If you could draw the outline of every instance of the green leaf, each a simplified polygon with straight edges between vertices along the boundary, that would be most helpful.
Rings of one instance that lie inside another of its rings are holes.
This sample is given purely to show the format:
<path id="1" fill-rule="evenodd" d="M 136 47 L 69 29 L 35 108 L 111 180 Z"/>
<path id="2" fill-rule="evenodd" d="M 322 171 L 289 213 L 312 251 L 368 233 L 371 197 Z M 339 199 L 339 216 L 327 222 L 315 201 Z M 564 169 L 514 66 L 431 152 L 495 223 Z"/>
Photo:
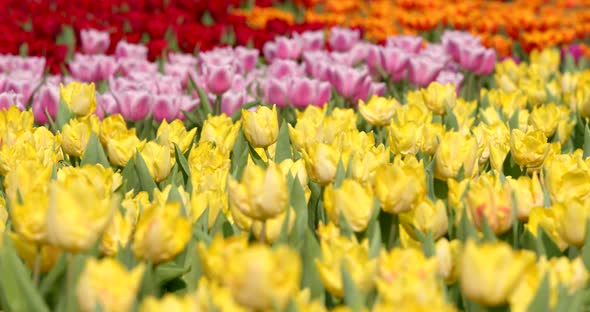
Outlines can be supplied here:
<path id="1" fill-rule="evenodd" d="M 6 231 L 3 240 L 4 243 L 0 251 L 0 283 L 1 289 L 7 301 L 7 307 L 3 307 L 11 311 L 50 311 L 39 292 L 33 284 L 28 270 L 23 263 L 18 257 L 14 249 L 13 244 Z"/>
<path id="2" fill-rule="evenodd" d="M 189 84 L 197 93 L 199 97 L 200 103 L 200 105 L 199 105 L 202 109 L 206 118 L 212 113 L 212 107 L 207 95 L 202 89 L 200 89 L 194 81 L 191 75 L 189 75 Z"/>
<path id="3" fill-rule="evenodd" d="M 248 145 L 249 151 L 255 164 L 263 168 L 267 168 L 267 163 L 264 162 L 261 157 L 256 151 L 249 143 Z"/>
<path id="4" fill-rule="evenodd" d="M 342 158 L 340 158 L 338 163 L 336 172 L 335 179 L 333 184 L 335 188 L 339 188 L 346 176 L 346 172 L 343 163 Z"/>
<path id="5" fill-rule="evenodd" d="M 562 255 L 561 251 L 557 245 L 550 236 L 542 227 L 538 227 L 538 239 L 542 245 L 544 250 L 545 250 L 547 258 L 549 259 L 553 257 L 558 257 Z"/>
<path id="6" fill-rule="evenodd" d="M 86 164 L 99 164 L 106 168 L 110 167 L 110 165 L 105 152 L 98 138 L 95 133 L 91 133 L 86 149 L 81 159 L 80 165 L 82 166 Z"/>
<path id="7" fill-rule="evenodd" d="M 373 212 L 367 228 L 367 236 L 369 240 L 369 257 L 372 258 L 378 257 L 381 250 L 382 244 L 382 239 L 379 218 L 380 210 L 381 212 L 379 201 L 374 197 L 373 208 Z"/>
<path id="8" fill-rule="evenodd" d="M 590 127 L 586 123 L 584 133 L 583 154 L 583 158 L 585 159 L 589 157 L 590 155 Z"/>
<path id="9" fill-rule="evenodd" d="M 447 130 L 451 130 L 458 131 L 459 127 L 457 119 L 454 113 L 447 103 L 447 109 L 446 114 L 444 117 L 444 123 L 447 129 Z"/>
<path id="10" fill-rule="evenodd" d="M 236 121 L 240 119 L 241 117 L 242 110 L 246 110 L 253 107 L 257 106 L 261 104 L 260 100 L 256 100 L 251 102 L 246 103 L 239 108 L 241 109 L 236 110 L 231 116 L 232 121 L 236 122 Z"/>
<path id="11" fill-rule="evenodd" d="M 549 299 L 550 297 L 549 274 L 545 274 L 544 278 L 540 284 L 536 294 L 529 305 L 527 311 L 532 312 L 538 312 L 551 311 Z"/>
<path id="12" fill-rule="evenodd" d="M 514 129 L 518 129 L 519 127 L 519 109 L 516 109 L 511 117 L 509 121 L 509 126 L 511 130 Z"/>
<path id="13" fill-rule="evenodd" d="M 286 212 L 280 232 L 278 237 L 274 244 L 275 245 L 285 244 L 288 242 L 289 232 L 289 223 L 292 211 L 289 207 Z"/>
<path id="14" fill-rule="evenodd" d="M 166 263 L 159 265 L 155 268 L 154 277 L 154 281 L 158 287 L 174 279 L 182 276 L 190 271 L 190 266 L 182 267 L 184 266 L 179 266 L 173 262 L 166 262 Z"/>
<path id="15" fill-rule="evenodd" d="M 296 176 L 291 184 L 290 197 L 290 205 L 294 210 L 296 215 L 294 225 L 291 234 L 289 238 L 289 242 L 290 246 L 296 249 L 300 249 L 302 245 L 304 240 L 305 230 L 307 228 L 308 218 L 307 205 L 305 196 L 305 192 L 299 181 L 299 180 Z"/>
<path id="16" fill-rule="evenodd" d="M 176 143 L 174 143 L 175 153 L 176 162 L 179 164 L 182 171 L 187 179 L 191 175 L 188 162 L 186 158 Z"/>
<path id="17" fill-rule="evenodd" d="M 136 157 L 135 162 L 135 166 L 141 190 L 145 191 L 148 193 L 150 200 L 153 200 L 153 194 L 154 190 L 157 186 L 150 174 L 146 164 L 141 154 L 137 150 L 135 157 Z"/>
<path id="18" fill-rule="evenodd" d="M 181 214 L 184 216 L 188 216 L 188 214 L 187 207 L 185 207 L 182 196 L 180 193 L 179 189 L 175 185 L 171 185 L 170 191 L 168 195 L 167 202 L 171 203 L 176 202 L 180 203 L 181 207 Z"/>
<path id="19" fill-rule="evenodd" d="M 193 292 L 197 287 L 198 282 L 203 273 L 201 262 L 197 252 L 195 252 L 197 242 L 193 239 L 191 239 L 188 244 L 187 249 L 187 254 L 184 261 L 184 267 L 191 267 L 190 274 L 184 274 L 182 277 L 187 286 L 187 292 Z"/>
<path id="20" fill-rule="evenodd" d="M 575 72 L 577 68 L 575 60 L 571 53 L 565 53 L 564 68 L 564 72 Z"/>
<path id="21" fill-rule="evenodd" d="M 478 235 L 476 230 L 473 225 L 469 220 L 467 216 L 468 212 L 464 208 L 461 218 L 460 222 L 459 227 L 457 230 L 457 238 L 464 242 L 468 240 L 469 238 L 473 238 L 477 239 Z"/>
<path id="22" fill-rule="evenodd" d="M 139 177 L 138 176 L 133 157 L 131 157 L 121 172 L 122 178 L 123 178 L 124 192 L 127 192 L 133 189 L 137 193 L 140 189 Z"/>
<path id="23" fill-rule="evenodd" d="M 583 246 L 581 256 L 587 270 L 590 270 L 590 230 L 586 230 L 586 235 L 584 247 Z M 587 225 L 586 229 L 589 229 L 590 221 L 590 219 L 587 220 Z"/>
<path id="24" fill-rule="evenodd" d="M 489 224 L 487 220 L 487 218 L 484 214 L 484 216 L 482 216 L 482 230 L 484 237 L 483 236 L 483 241 L 488 242 L 495 242 L 498 240 L 497 239 Z"/>
<path id="25" fill-rule="evenodd" d="M 68 123 L 72 118 L 72 114 L 70 110 L 63 100 L 60 99 L 58 106 L 58 109 L 55 122 L 58 129 L 59 130 L 61 131 L 64 125 Z"/>
<path id="26" fill-rule="evenodd" d="M 40 284 L 39 290 L 44 297 L 54 288 L 59 281 L 61 276 L 66 272 L 66 266 L 67 264 L 65 255 L 62 254 L 58 261 L 47 275 L 43 279 Z"/>
<path id="27" fill-rule="evenodd" d="M 354 311 L 361 311 L 364 305 L 363 303 L 364 301 L 363 295 L 356 285 L 346 267 L 343 260 L 340 266 L 343 286 L 344 298 L 344 303 Z"/>
<path id="28" fill-rule="evenodd" d="M 288 130 L 287 123 L 283 122 L 280 128 L 278 136 L 276 145 L 275 158 L 275 162 L 278 163 L 282 162 L 284 160 L 292 157 L 291 149 L 291 145 Z"/>
<path id="29" fill-rule="evenodd" d="M 315 263 L 315 259 L 319 259 L 321 256 L 320 246 L 312 231 L 309 227 L 306 227 L 303 246 L 301 254 L 302 256 L 303 273 L 301 285 L 301 289 L 310 288 L 311 298 L 320 298 L 324 293 L 324 288 Z"/>
<path id="30" fill-rule="evenodd" d="M 416 235 L 421 243 L 424 255 L 427 257 L 432 257 L 436 255 L 435 241 L 431 231 L 429 231 L 426 233 L 421 232 L 421 231 L 414 226 L 412 225 L 413 228 Z"/>
<path id="31" fill-rule="evenodd" d="M 354 232 L 348 221 L 342 212 L 340 212 L 339 219 L 339 227 L 341 235 L 350 238 L 353 236 L 354 236 Z"/>

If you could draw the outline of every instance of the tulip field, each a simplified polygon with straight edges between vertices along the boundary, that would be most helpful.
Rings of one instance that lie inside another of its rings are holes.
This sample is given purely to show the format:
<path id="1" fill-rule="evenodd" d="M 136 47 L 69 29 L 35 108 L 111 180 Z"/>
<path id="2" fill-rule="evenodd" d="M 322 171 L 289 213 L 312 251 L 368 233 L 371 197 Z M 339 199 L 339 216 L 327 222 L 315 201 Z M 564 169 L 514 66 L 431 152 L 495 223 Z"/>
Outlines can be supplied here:
<path id="1" fill-rule="evenodd" d="M 0 49 L 0 311 L 112 312 L 187 311 L 247 312 L 524 311 L 590 311 L 590 0 L 447 1 L 443 0 L 147 0 L 63 1 L 1 0 Z"/>

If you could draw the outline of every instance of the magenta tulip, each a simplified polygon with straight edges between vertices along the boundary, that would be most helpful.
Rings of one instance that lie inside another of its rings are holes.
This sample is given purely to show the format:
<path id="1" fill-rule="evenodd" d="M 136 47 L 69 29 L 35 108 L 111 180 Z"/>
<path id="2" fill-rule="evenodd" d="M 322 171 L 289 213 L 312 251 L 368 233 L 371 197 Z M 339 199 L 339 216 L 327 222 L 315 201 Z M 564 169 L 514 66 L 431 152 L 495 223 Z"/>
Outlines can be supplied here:
<path id="1" fill-rule="evenodd" d="M 119 112 L 126 120 L 133 121 L 140 121 L 144 119 L 152 112 L 153 100 L 152 95 L 146 91 L 134 90 L 125 90 L 123 91 L 113 92 L 113 95 L 117 104 Z"/>
<path id="2" fill-rule="evenodd" d="M 361 35 L 359 30 L 347 29 L 349 28 L 332 27 L 330 31 L 330 36 L 329 40 L 330 46 L 333 49 L 331 50 L 343 52 L 350 50 L 354 45 L 360 41 L 360 37 Z"/>

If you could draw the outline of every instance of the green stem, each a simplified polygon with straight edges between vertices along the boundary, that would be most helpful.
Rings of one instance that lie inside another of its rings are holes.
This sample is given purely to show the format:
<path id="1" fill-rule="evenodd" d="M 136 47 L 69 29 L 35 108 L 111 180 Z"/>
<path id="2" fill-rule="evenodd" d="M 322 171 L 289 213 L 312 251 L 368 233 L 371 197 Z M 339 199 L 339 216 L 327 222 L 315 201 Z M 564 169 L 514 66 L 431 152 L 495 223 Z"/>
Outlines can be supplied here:
<path id="1" fill-rule="evenodd" d="M 65 291 L 66 289 L 65 311 L 69 311 L 70 309 L 69 305 L 70 301 L 71 300 L 68 300 L 74 290 L 73 287 L 74 287 L 73 283 L 73 273 L 74 275 L 73 269 L 74 263 L 73 259 L 74 255 L 70 253 L 67 253 L 66 256 L 67 265 L 65 282 L 66 286 Z"/>
<path id="2" fill-rule="evenodd" d="M 395 242 L 398 236 L 399 228 L 399 217 L 397 214 L 393 214 L 392 217 L 392 222 L 391 227 L 390 236 L 388 244 L 388 249 L 390 250 L 395 246 Z"/>
<path id="3" fill-rule="evenodd" d="M 36 246 L 36 253 L 34 263 L 32 279 L 35 286 L 36 288 L 39 284 L 40 275 L 42 256 L 41 248 L 40 246 Z"/>
<path id="4" fill-rule="evenodd" d="M 217 96 L 215 100 L 214 115 L 219 115 L 221 112 L 221 99 L 222 99 L 221 95 L 217 95 Z"/>
<path id="5" fill-rule="evenodd" d="M 271 156 L 268 150 L 268 147 L 265 147 L 264 150 L 265 154 L 267 158 L 267 164 L 271 164 L 270 163 L 272 160 Z"/>

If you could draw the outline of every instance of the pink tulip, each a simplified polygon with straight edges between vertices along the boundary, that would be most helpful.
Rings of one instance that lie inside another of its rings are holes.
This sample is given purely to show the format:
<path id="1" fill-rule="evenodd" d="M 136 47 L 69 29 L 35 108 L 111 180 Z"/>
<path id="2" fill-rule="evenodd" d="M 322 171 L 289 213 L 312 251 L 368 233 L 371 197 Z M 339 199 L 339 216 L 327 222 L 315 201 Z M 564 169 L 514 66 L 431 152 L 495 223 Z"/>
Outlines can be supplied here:
<path id="1" fill-rule="evenodd" d="M 443 67 L 443 65 L 437 62 L 430 57 L 423 55 L 419 55 L 410 59 L 408 70 L 408 77 L 411 83 L 419 87 L 425 87 L 429 85 L 436 77 Z"/>
<path id="2" fill-rule="evenodd" d="M 460 48 L 460 63 L 462 67 L 479 75 L 489 74 L 493 72 L 496 60 L 496 55 L 494 49 L 487 49 L 483 47 L 479 46 L 469 46 Z"/>
<path id="3" fill-rule="evenodd" d="M 136 58 L 123 58 L 117 60 L 121 74 L 124 76 L 130 75 L 132 73 L 137 72 L 141 72 L 150 74 L 154 74 L 158 72 L 158 68 L 156 63 L 151 63 L 144 59 Z"/>
<path id="4" fill-rule="evenodd" d="M 183 90 L 182 85 L 182 80 L 178 78 L 173 76 L 168 76 L 159 74 L 152 77 L 153 84 L 156 86 L 157 94 L 181 94 Z"/>
<path id="5" fill-rule="evenodd" d="M 239 64 L 241 68 L 241 73 L 245 73 L 249 72 L 254 69 L 255 69 L 258 62 L 259 51 L 256 49 L 250 49 L 242 47 L 237 47 L 234 51 L 235 56 L 239 60 Z"/>
<path id="6" fill-rule="evenodd" d="M 1 91 L 11 91 L 22 95 L 22 99 L 23 103 L 28 103 L 35 89 L 40 83 L 41 79 L 33 76 L 31 77 L 32 73 L 20 71 L 18 72 L 14 72 L 10 75 L 5 77 L 3 88 Z"/>
<path id="7" fill-rule="evenodd" d="M 441 43 L 444 48 L 449 55 L 458 63 L 460 59 L 460 48 L 470 46 L 481 46 L 481 39 L 470 34 L 471 33 L 460 31 L 452 31 L 448 30 L 443 33 L 441 39 Z"/>
<path id="8" fill-rule="evenodd" d="M 153 116 L 155 121 L 160 122 L 164 120 L 171 121 L 176 118 L 176 117 L 180 112 L 180 107 L 176 106 L 175 100 L 173 96 L 167 95 L 157 95 L 153 97 Z"/>
<path id="9" fill-rule="evenodd" d="M 235 112 L 239 110 L 247 101 L 247 94 L 243 91 L 237 91 L 231 90 L 223 94 L 221 104 L 221 108 L 222 112 L 228 116 L 230 116 Z"/>
<path id="10" fill-rule="evenodd" d="M 25 108 L 22 101 L 22 95 L 11 91 L 7 92 L 0 92 L 0 111 L 5 110 L 3 109 L 8 109 L 12 106 L 16 106 L 21 112 Z"/>
<path id="11" fill-rule="evenodd" d="M 330 53 L 330 56 L 333 62 L 343 65 L 351 67 L 353 67 L 356 63 L 354 56 L 350 51 L 346 52 L 335 52 L 337 51 Z"/>
<path id="12" fill-rule="evenodd" d="M 232 87 L 232 83 L 235 72 L 235 67 L 228 65 L 217 65 L 207 64 L 204 68 L 204 73 L 207 89 L 212 93 L 216 95 L 220 95 L 227 91 Z"/>
<path id="13" fill-rule="evenodd" d="M 118 58 L 129 58 L 143 60 L 147 60 L 148 50 L 146 46 L 138 44 L 131 44 L 124 41 L 119 41 L 115 49 L 115 56 Z"/>
<path id="14" fill-rule="evenodd" d="M 297 62 L 291 60 L 287 60 L 277 59 L 270 64 L 267 69 L 267 72 L 269 76 L 280 79 L 284 77 L 303 76 L 304 72 Z"/>
<path id="15" fill-rule="evenodd" d="M 360 37 L 361 35 L 359 30 L 355 30 L 344 28 L 336 27 L 332 27 L 330 31 L 330 36 L 329 40 L 330 46 L 333 50 L 342 52 L 350 50 L 354 45 L 360 41 Z"/>
<path id="16" fill-rule="evenodd" d="M 406 36 L 402 35 L 400 36 L 394 36 L 387 38 L 386 45 L 388 47 L 396 47 L 401 49 L 408 53 L 412 53 L 415 54 L 419 52 L 421 48 L 423 40 L 420 36 Z"/>
<path id="17" fill-rule="evenodd" d="M 366 70 L 361 70 L 341 65 L 335 65 L 331 68 L 330 75 L 330 81 L 338 93 L 342 96 L 349 99 L 353 99 L 361 97 L 367 93 L 371 86 L 371 79 Z"/>
<path id="18" fill-rule="evenodd" d="M 330 56 L 323 51 L 314 51 L 310 52 L 305 52 L 303 55 L 305 70 L 307 74 L 314 78 L 325 81 L 329 80 L 329 75 L 331 59 Z"/>
<path id="19" fill-rule="evenodd" d="M 0 72 L 4 72 L 25 71 L 31 73 L 31 76 L 41 77 L 45 68 L 46 63 L 46 59 L 43 57 L 35 57 L 31 56 L 27 57 L 23 57 L 11 55 L 0 55 Z"/>
<path id="20" fill-rule="evenodd" d="M 456 90 L 457 94 L 459 93 L 464 77 L 462 73 L 453 71 L 443 70 L 438 75 L 435 81 L 440 82 L 438 83 L 445 84 L 450 83 L 456 86 Z"/>
<path id="21" fill-rule="evenodd" d="M 82 51 L 87 54 L 104 54 L 108 49 L 110 45 L 110 36 L 108 32 L 104 32 L 93 29 L 84 29 L 80 31 L 80 36 L 82 44 Z"/>
<path id="22" fill-rule="evenodd" d="M 98 112 L 97 115 L 102 113 L 103 116 L 107 114 L 110 115 L 118 114 L 120 113 L 118 104 L 112 93 L 108 92 L 103 94 L 98 94 L 96 98 L 97 102 L 97 107 L 96 111 Z"/>
<path id="23" fill-rule="evenodd" d="M 195 76 L 197 73 L 196 68 L 182 64 L 174 63 L 167 63 L 164 67 L 164 72 L 166 75 L 174 77 L 180 81 L 182 88 L 186 88 L 188 85 L 190 75 L 191 76 Z"/>
<path id="24" fill-rule="evenodd" d="M 331 95 L 331 85 L 327 82 L 301 77 L 302 78 L 293 78 L 289 83 L 289 87 L 287 92 L 289 101 L 289 103 L 298 108 L 304 108 L 309 105 L 313 105 L 323 107 L 329 99 Z"/>
<path id="25" fill-rule="evenodd" d="M 273 78 L 269 78 L 266 82 L 264 89 L 264 102 L 271 104 L 275 104 L 279 107 L 287 106 L 288 100 L 287 91 L 289 87 L 288 82 L 287 84 L 287 79 L 282 79 L 284 80 Z"/>
<path id="26" fill-rule="evenodd" d="M 119 112 L 126 120 L 135 121 L 140 121 L 144 119 L 152 112 L 153 100 L 152 95 L 146 91 L 132 90 L 127 90 L 123 91 L 113 92 L 113 95 L 117 103 Z"/>
<path id="27" fill-rule="evenodd" d="M 36 122 L 42 124 L 46 124 L 50 121 L 47 117 L 46 110 L 51 117 L 51 118 L 55 120 L 59 103 L 60 98 L 59 93 L 59 85 L 44 84 L 46 85 L 41 86 L 37 94 L 34 96 L 32 104 L 32 111 Z"/>
<path id="28" fill-rule="evenodd" d="M 293 34 L 294 38 L 299 39 L 302 43 L 303 51 L 308 51 L 323 50 L 325 43 L 325 33 L 321 29 L 317 31 L 306 31 L 300 34 L 296 33 Z"/>
<path id="29" fill-rule="evenodd" d="M 405 50 L 395 47 L 384 47 L 379 50 L 381 58 L 381 65 L 384 71 L 390 75 L 393 81 L 399 81 L 404 79 L 406 75 L 406 70 L 409 64 L 410 59 L 410 55 Z"/>
<path id="30" fill-rule="evenodd" d="M 196 66 L 198 62 L 197 58 L 196 58 L 191 54 L 177 53 L 173 52 L 168 54 L 168 63 L 170 64 L 179 65 L 183 65 L 189 67 L 194 67 Z"/>
<path id="31" fill-rule="evenodd" d="M 233 50 L 230 48 L 215 48 L 215 49 L 208 51 L 200 53 L 198 58 L 199 62 L 200 69 L 204 70 L 206 66 L 210 65 L 225 66 L 232 66 L 236 64 L 235 56 Z"/>
<path id="32" fill-rule="evenodd" d="M 116 60 L 110 56 L 98 55 L 86 55 L 76 54 L 72 62 L 69 63 L 69 68 L 72 75 L 76 80 L 87 82 L 98 81 L 107 79 L 115 74 L 118 69 L 118 65 Z"/>

